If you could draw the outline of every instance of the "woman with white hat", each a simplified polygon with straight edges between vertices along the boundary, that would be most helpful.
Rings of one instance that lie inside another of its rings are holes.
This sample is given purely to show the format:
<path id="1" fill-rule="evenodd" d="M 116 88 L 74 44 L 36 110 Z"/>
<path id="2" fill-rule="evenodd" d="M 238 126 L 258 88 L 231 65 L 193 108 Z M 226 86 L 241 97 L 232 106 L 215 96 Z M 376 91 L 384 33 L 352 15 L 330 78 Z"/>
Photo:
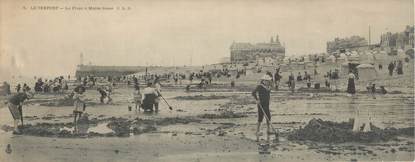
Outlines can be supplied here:
<path id="1" fill-rule="evenodd" d="M 268 75 L 264 75 L 261 79 L 259 85 L 257 85 L 256 89 L 252 92 L 252 96 L 255 98 L 258 108 L 258 118 L 257 129 L 256 133 L 257 141 L 259 141 L 259 132 L 261 124 L 265 114 L 267 125 L 267 137 L 269 137 L 270 127 L 270 123 L 271 117 L 269 107 L 271 84 L 272 78 Z"/>

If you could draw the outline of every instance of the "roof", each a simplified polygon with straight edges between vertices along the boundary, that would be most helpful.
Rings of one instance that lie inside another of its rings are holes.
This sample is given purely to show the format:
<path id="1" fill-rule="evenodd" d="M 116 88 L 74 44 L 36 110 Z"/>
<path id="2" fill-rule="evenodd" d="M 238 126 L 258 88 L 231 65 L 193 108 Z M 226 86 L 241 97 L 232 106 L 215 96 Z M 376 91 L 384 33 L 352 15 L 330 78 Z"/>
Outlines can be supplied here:
<path id="1" fill-rule="evenodd" d="M 279 44 L 275 43 L 256 43 L 254 47 L 257 48 L 264 48 L 279 49 L 283 49 L 284 47 Z"/>
<path id="2" fill-rule="evenodd" d="M 235 43 L 236 42 L 232 43 L 231 47 L 229 48 L 234 49 L 248 49 L 253 48 L 253 45 L 250 43 L 245 43 L 241 42 Z"/>
<path id="3" fill-rule="evenodd" d="M 374 66 L 369 64 L 361 64 L 356 67 L 358 68 L 374 68 Z"/>
<path id="4" fill-rule="evenodd" d="M 269 49 L 280 50 L 284 50 L 284 47 L 279 44 L 275 43 L 258 43 L 254 44 L 242 42 L 233 42 L 230 48 L 231 50 L 234 49 Z"/>
<path id="5" fill-rule="evenodd" d="M 343 52 L 342 55 L 341 53 L 339 57 L 343 59 L 346 59 L 347 57 Z"/>

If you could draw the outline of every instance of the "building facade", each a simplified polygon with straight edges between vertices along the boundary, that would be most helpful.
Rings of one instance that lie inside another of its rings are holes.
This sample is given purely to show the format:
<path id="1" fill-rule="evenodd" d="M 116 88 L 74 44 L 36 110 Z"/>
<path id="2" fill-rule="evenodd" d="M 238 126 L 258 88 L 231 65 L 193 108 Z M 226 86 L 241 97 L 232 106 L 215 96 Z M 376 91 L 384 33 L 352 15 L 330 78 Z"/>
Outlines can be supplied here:
<path id="1" fill-rule="evenodd" d="M 270 62 L 281 61 L 284 59 L 285 55 L 285 47 L 280 43 L 279 38 L 277 35 L 274 42 L 274 38 L 272 36 L 269 43 L 258 43 L 254 44 L 248 43 L 235 42 L 231 44 L 230 51 L 230 59 L 231 63 L 250 63 L 257 62 L 260 60 L 263 62 Z M 268 61 L 271 60 L 273 61 Z"/>
<path id="2" fill-rule="evenodd" d="M 145 71 L 146 67 L 140 66 L 106 66 L 88 65 L 78 65 L 76 71 L 75 76 L 78 77 L 94 76 L 98 77 L 117 76 L 123 76 Z"/>
<path id="3" fill-rule="evenodd" d="M 384 34 L 381 35 L 381 41 L 380 43 L 381 47 L 385 48 L 396 49 L 402 49 L 406 50 L 409 49 L 414 48 L 414 26 L 406 26 L 405 30 L 403 32 L 395 33 L 388 32 Z"/>
<path id="4" fill-rule="evenodd" d="M 346 50 L 356 50 L 363 47 L 367 47 L 368 45 L 368 43 L 365 38 L 364 38 L 360 36 L 350 36 L 352 37 L 342 38 L 336 38 L 332 41 L 327 42 L 327 53 L 329 53 L 329 54 L 337 52 L 337 53 L 341 53 Z"/>

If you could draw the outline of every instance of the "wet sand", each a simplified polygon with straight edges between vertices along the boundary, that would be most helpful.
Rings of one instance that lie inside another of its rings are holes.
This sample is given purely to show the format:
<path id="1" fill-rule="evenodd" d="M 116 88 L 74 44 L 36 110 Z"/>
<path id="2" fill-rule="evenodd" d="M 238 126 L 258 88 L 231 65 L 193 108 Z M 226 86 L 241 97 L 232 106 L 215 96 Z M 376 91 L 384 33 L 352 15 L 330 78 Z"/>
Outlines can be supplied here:
<path id="1" fill-rule="evenodd" d="M 304 126 L 313 118 L 336 122 L 345 122 L 352 118 L 366 118 L 370 116 L 373 124 L 381 129 L 389 127 L 400 128 L 414 127 L 414 97 L 413 93 L 377 95 L 377 100 L 364 93 L 360 93 L 355 97 L 348 97 L 342 92 L 322 92 L 317 94 L 310 92 L 297 92 L 293 94 L 284 89 L 280 91 L 272 93 L 271 111 L 273 125 L 280 133 L 279 142 L 270 144 L 270 154 L 260 154 L 255 138 L 257 106 L 247 90 L 229 89 L 212 92 L 184 92 L 184 88 L 164 89 L 163 95 L 175 109 L 170 111 L 164 103 L 160 103 L 160 112 L 156 114 L 146 114 L 142 112 L 128 111 L 128 99 L 133 91 L 124 87 L 114 88 L 113 104 L 99 104 L 98 93 L 94 90 L 89 90 L 86 94 L 91 103 L 87 108 L 90 121 L 99 121 L 87 126 L 88 131 L 103 134 L 115 131 L 108 126 L 111 118 L 120 119 L 133 125 L 140 121 L 146 124 L 138 124 L 141 130 L 143 126 L 153 128 L 139 133 L 132 132 L 121 137 L 116 135 L 108 136 L 102 136 L 90 133 L 86 135 L 65 137 L 51 136 L 40 137 L 35 134 L 27 135 L 14 135 L 9 131 L 0 130 L 0 148 L 6 149 L 7 143 L 11 145 L 12 153 L 8 154 L 4 151 L 0 151 L 0 161 L 322 161 L 326 160 L 337 161 L 368 161 L 391 160 L 410 161 L 414 159 L 414 137 L 400 136 L 390 141 L 330 143 L 310 141 L 287 140 L 288 134 Z M 29 102 L 24 108 L 25 124 L 57 123 L 57 125 L 73 122 L 71 106 L 62 106 L 44 105 L 42 99 L 50 99 L 52 95 L 37 95 L 35 99 Z M 11 116 L 6 107 L 2 106 L 0 110 L 0 121 L 2 125 L 12 126 Z M 356 108 L 360 113 L 356 115 Z M 70 126 L 64 129 L 71 130 Z M 265 140 L 265 135 L 260 137 Z M 266 129 L 263 126 L 264 135 Z"/>

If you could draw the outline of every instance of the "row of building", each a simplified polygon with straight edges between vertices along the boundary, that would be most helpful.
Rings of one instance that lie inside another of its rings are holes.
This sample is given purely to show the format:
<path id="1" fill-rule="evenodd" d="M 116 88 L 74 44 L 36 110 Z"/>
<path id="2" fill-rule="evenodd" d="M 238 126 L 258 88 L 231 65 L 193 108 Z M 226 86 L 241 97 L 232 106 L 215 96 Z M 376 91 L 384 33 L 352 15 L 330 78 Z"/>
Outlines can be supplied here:
<path id="1" fill-rule="evenodd" d="M 375 51 L 378 55 L 383 52 L 385 52 L 390 55 L 394 51 L 401 51 L 395 53 L 406 53 L 407 50 L 414 47 L 414 26 L 407 26 L 403 32 L 395 33 L 391 33 L 389 32 L 381 35 L 381 40 L 379 44 L 369 44 L 365 38 L 360 36 L 353 36 L 345 38 L 336 38 L 332 41 L 327 42 L 327 53 L 313 55 L 309 55 L 295 58 L 288 58 L 285 54 L 285 46 L 280 41 L 279 36 L 271 37 L 269 42 L 256 43 L 242 42 L 233 42 L 230 47 L 230 58 L 226 58 L 226 60 L 222 60 L 222 62 L 230 62 L 233 64 L 247 64 L 266 65 L 289 64 L 302 62 L 303 64 L 307 62 L 311 63 L 320 62 L 337 62 L 335 63 L 349 62 L 355 60 L 354 58 L 366 56 L 365 54 L 369 51 Z M 111 74 L 115 76 L 120 75 L 127 75 L 145 71 L 145 67 L 112 67 L 100 66 L 84 65 L 81 63 L 78 67 L 76 74 L 78 76 L 86 76 L 91 75 L 98 76 Z M 359 59 L 363 61 L 368 59 Z M 83 56 L 81 54 L 81 61 Z"/>
<path id="2" fill-rule="evenodd" d="M 258 43 L 253 44 L 244 42 L 233 42 L 230 48 L 230 59 L 231 63 L 254 63 L 256 62 L 269 63 L 283 60 L 285 56 L 285 48 L 281 43 L 279 39 L 278 35 L 274 39 L 272 36 L 270 42 Z"/>
<path id="3" fill-rule="evenodd" d="M 385 48 L 396 49 L 394 50 L 400 49 L 407 50 L 413 48 L 414 48 L 414 26 L 406 26 L 405 30 L 402 32 L 394 33 L 388 32 L 386 33 L 381 35 L 381 37 L 380 46 Z"/>
<path id="4" fill-rule="evenodd" d="M 364 37 L 358 36 L 353 36 L 345 38 L 336 38 L 332 41 L 327 42 L 327 53 L 329 54 L 340 53 L 344 53 L 348 51 L 359 51 L 371 49 L 376 48 L 380 48 L 383 50 L 387 51 L 388 54 L 396 54 L 396 50 L 402 50 L 406 51 L 410 49 L 414 48 L 414 26 L 407 25 L 404 31 L 395 33 L 388 32 L 381 35 L 379 44 L 370 44 Z"/>
<path id="5" fill-rule="evenodd" d="M 326 49 L 327 53 L 336 53 L 334 52 L 344 53 L 346 49 L 354 49 L 361 48 L 367 46 L 368 46 L 368 42 L 364 37 L 358 36 L 350 36 L 352 37 L 342 38 L 336 38 L 332 41 L 328 41 L 327 43 L 327 47 Z"/>
<path id="6" fill-rule="evenodd" d="M 370 44 L 364 37 L 358 36 L 354 36 L 343 38 L 336 38 L 332 41 L 328 41 L 326 50 L 327 54 L 331 55 L 340 56 L 341 53 L 345 53 L 353 51 L 362 52 L 370 50 L 377 48 L 387 52 L 387 54 L 391 55 L 397 54 L 397 51 L 401 50 L 406 51 L 414 48 L 414 26 L 410 26 L 408 25 L 403 32 L 394 33 L 388 32 L 381 35 L 381 39 L 380 43 L 376 44 Z M 282 63 L 285 57 L 285 46 L 281 44 L 278 36 L 276 36 L 275 39 L 272 36 L 270 42 L 264 43 L 255 43 L 255 44 L 244 42 L 233 42 L 230 48 L 230 62 L 234 64 L 236 63 L 241 64 L 253 63 L 261 65 L 270 65 L 275 64 Z"/>

